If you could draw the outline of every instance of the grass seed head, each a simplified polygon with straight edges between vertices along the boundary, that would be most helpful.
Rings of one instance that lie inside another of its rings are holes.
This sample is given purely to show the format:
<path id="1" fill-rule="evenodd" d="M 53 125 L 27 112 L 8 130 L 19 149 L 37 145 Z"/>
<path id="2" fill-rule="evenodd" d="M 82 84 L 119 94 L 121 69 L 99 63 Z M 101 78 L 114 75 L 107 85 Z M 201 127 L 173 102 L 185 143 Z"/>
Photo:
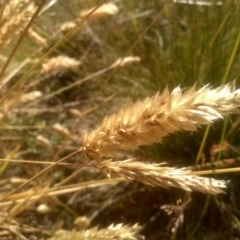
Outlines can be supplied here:
<path id="1" fill-rule="evenodd" d="M 63 137 L 68 137 L 70 134 L 69 130 L 65 127 L 58 123 L 55 123 L 52 127 L 57 133 Z"/>
<path id="2" fill-rule="evenodd" d="M 154 96 L 145 98 L 144 100 L 129 104 L 121 109 L 116 113 L 105 117 L 99 127 L 90 132 L 85 132 L 83 138 L 83 147 L 88 158 L 94 159 L 98 159 L 103 156 L 113 157 L 119 149 L 135 149 L 142 145 L 148 145 L 157 142 L 161 142 L 162 137 L 174 132 L 181 130 L 190 131 L 196 131 L 200 126 L 208 124 L 230 113 L 236 113 L 240 103 L 240 90 L 235 90 L 235 85 L 232 83 L 213 89 L 207 85 L 197 91 L 193 87 L 185 91 L 178 87 L 171 92 L 166 88 L 161 95 L 158 91 Z"/>
<path id="3" fill-rule="evenodd" d="M 24 103 L 33 101 L 42 96 L 43 95 L 42 92 L 38 91 L 33 91 L 22 95 L 20 98 L 20 102 Z"/>
<path id="4" fill-rule="evenodd" d="M 24 5 L 25 4 L 26 4 L 30 2 L 30 0 L 11 0 L 6 6 L 4 10 L 3 15 L 1 20 L 1 24 L 11 19 Z"/>
<path id="5" fill-rule="evenodd" d="M 49 59 L 43 63 L 41 73 L 46 76 L 48 77 L 51 76 L 60 76 L 64 74 L 67 70 L 74 70 L 78 68 L 81 63 L 81 62 L 73 58 L 67 57 L 68 56 L 59 55 L 61 56 L 54 57 Z"/>
<path id="6" fill-rule="evenodd" d="M 101 17 L 108 15 L 113 15 L 117 14 L 119 10 L 117 6 L 115 4 L 111 3 L 105 3 L 107 4 L 103 4 L 94 11 L 88 18 L 88 20 L 91 19 L 93 19 Z M 91 9 L 84 10 L 80 12 L 80 18 L 83 18 L 89 15 L 94 9 L 95 8 L 91 8 Z"/>
<path id="7" fill-rule="evenodd" d="M 41 135 L 38 135 L 36 138 L 36 140 L 37 144 L 38 144 L 47 149 L 51 149 L 52 147 L 52 145 L 50 141 L 46 138 Z"/>
<path id="8" fill-rule="evenodd" d="M 28 23 L 32 16 L 36 10 L 36 6 L 32 3 L 25 8 L 25 9 L 19 13 L 15 15 L 11 16 L 12 17 L 1 26 L 0 50 L 2 49 L 9 44 L 14 37 L 15 36 L 21 32 Z"/>
<path id="9" fill-rule="evenodd" d="M 121 224 L 114 225 L 112 224 L 106 228 L 100 229 L 97 227 L 92 228 L 85 230 L 79 231 L 75 230 L 69 231 L 61 230 L 56 232 L 54 236 L 48 239 L 49 240 L 98 240 L 102 239 L 106 240 L 110 240 L 114 239 L 119 240 L 143 240 L 145 239 L 142 235 L 138 233 L 140 229 L 139 225 L 138 224 L 132 225 L 134 226 L 129 226 Z"/>
<path id="10" fill-rule="evenodd" d="M 127 65 L 131 64 L 135 62 L 140 62 L 141 60 L 141 58 L 137 56 L 128 56 L 128 57 L 117 59 L 111 66 L 112 68 L 123 67 Z"/>
<path id="11" fill-rule="evenodd" d="M 182 189 L 186 191 L 193 191 L 191 190 L 202 192 L 202 193 L 215 195 L 223 192 L 223 188 L 226 188 L 226 182 L 222 180 L 218 180 L 210 178 L 193 175 L 188 171 L 184 169 L 179 169 L 167 167 L 162 167 L 161 164 L 151 164 L 140 162 L 133 161 L 132 158 L 128 160 L 120 161 L 116 161 L 106 160 L 98 164 L 98 168 L 110 178 L 119 177 L 123 177 L 131 181 L 138 181 L 144 184 L 149 185 L 155 187 L 162 187 L 167 188 L 174 187 Z"/>

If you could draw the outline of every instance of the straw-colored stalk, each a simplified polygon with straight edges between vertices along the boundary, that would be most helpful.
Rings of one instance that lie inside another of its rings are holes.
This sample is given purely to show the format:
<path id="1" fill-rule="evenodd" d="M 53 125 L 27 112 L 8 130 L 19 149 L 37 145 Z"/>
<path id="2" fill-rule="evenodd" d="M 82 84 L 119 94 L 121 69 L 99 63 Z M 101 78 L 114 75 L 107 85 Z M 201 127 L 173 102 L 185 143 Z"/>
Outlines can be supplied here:
<path id="1" fill-rule="evenodd" d="M 122 161 L 118 161 L 106 160 L 98 164 L 97 167 L 110 178 L 123 177 L 131 181 L 137 181 L 142 183 L 148 185 L 155 187 L 162 187 L 167 188 L 174 187 L 182 189 L 186 191 L 198 191 L 206 194 L 210 194 L 215 195 L 223 192 L 222 188 L 226 188 L 226 181 L 213 179 L 212 178 L 202 177 L 191 174 L 191 172 L 182 168 L 178 169 L 174 168 L 160 166 L 163 164 L 151 164 L 142 162 L 138 162 L 131 159 Z"/>
<path id="2" fill-rule="evenodd" d="M 47 43 L 46 39 L 41 36 L 36 32 L 32 29 L 30 28 L 28 31 L 28 35 L 37 45 L 45 47 L 46 45 L 47 47 Z"/>
<path id="3" fill-rule="evenodd" d="M 140 228 L 138 224 L 132 225 L 134 226 L 129 226 L 121 224 L 113 225 L 113 224 L 106 228 L 100 229 L 96 227 L 89 229 L 85 230 L 85 229 L 80 231 L 74 230 L 70 231 L 60 230 L 55 233 L 53 237 L 52 237 L 47 240 L 101 240 L 113 240 L 111 239 L 120 240 L 143 240 L 146 238 L 137 232 L 141 229 Z"/>
<path id="4" fill-rule="evenodd" d="M 167 87 L 161 95 L 158 91 L 154 96 L 145 98 L 144 100 L 129 104 L 121 109 L 116 113 L 105 117 L 99 127 L 90 132 L 85 132 L 83 138 L 83 149 L 87 157 L 96 160 L 103 156 L 113 157 L 119 149 L 136 149 L 140 145 L 147 145 L 156 142 L 161 142 L 162 137 L 179 130 L 196 131 L 198 127 L 211 123 L 229 113 L 234 113 L 240 104 L 240 90 L 235 90 L 235 83 L 232 83 L 213 89 L 207 85 L 196 92 L 195 86 L 185 91 L 177 87 L 170 93 Z"/>
<path id="5" fill-rule="evenodd" d="M 36 6 L 32 3 L 31 3 L 21 12 L 18 14 L 12 16 L 10 20 L 6 22 L 2 27 L 1 25 L 0 34 L 0 50 L 4 48 L 3 47 L 10 43 L 10 42 L 14 37 L 14 36 L 18 34 L 22 31 L 29 21 L 34 13 L 36 9 Z"/>

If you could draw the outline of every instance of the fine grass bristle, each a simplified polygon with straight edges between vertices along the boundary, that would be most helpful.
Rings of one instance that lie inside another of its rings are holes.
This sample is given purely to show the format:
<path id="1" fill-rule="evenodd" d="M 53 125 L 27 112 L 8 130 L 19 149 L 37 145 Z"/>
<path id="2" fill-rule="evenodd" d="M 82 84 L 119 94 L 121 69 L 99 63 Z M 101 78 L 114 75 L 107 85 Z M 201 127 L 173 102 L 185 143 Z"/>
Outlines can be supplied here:
<path id="1" fill-rule="evenodd" d="M 162 94 L 158 93 L 141 101 L 129 104 L 125 107 L 121 108 L 118 112 L 104 118 L 100 126 L 93 131 L 84 133 L 82 145 L 87 157 L 93 159 L 98 159 L 104 156 L 113 157 L 119 149 L 135 149 L 142 145 L 146 145 L 161 141 L 162 137 L 174 132 L 181 130 L 190 131 L 195 131 L 202 125 L 208 124 L 230 113 L 234 113 L 239 106 L 240 102 L 240 90 L 235 90 L 235 83 L 230 83 L 217 88 L 213 89 L 207 85 L 197 91 L 193 87 L 185 91 L 179 87 L 173 90 L 171 94 L 166 87 Z"/>

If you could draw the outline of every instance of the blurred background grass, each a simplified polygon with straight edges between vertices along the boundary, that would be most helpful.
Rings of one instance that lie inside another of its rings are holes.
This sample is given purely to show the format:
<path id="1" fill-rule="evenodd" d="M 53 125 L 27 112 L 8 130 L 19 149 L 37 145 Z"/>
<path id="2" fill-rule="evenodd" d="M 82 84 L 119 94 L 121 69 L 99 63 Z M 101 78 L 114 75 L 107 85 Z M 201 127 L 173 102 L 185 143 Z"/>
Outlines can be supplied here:
<path id="1" fill-rule="evenodd" d="M 236 0 L 217 1 L 208 1 L 209 6 L 200 5 L 200 1 L 188 1 L 184 3 L 169 1 L 146 1 L 142 0 L 134 1 L 123 0 L 113 2 L 120 9 L 116 15 L 108 15 L 98 19 L 89 19 L 83 22 L 76 33 L 47 57 L 66 55 L 81 61 L 81 65 L 75 70 L 68 71 L 62 75 L 44 76 L 41 72 L 41 65 L 36 68 L 22 85 L 12 95 L 13 99 L 27 91 L 34 90 L 41 91 L 43 95 L 39 100 L 26 103 L 16 102 L 7 109 L 2 107 L 1 112 L 5 114 L 1 126 L 1 157 L 5 158 L 21 143 L 21 149 L 15 155 L 22 159 L 55 159 L 77 149 L 81 143 L 81 137 L 84 130 L 94 128 L 106 114 L 111 113 L 130 100 L 135 100 L 152 94 L 158 90 L 162 90 L 167 86 L 171 89 L 180 85 L 184 88 L 196 84 L 197 88 L 209 83 L 215 87 L 235 79 L 238 88 L 240 77 L 240 2 Z M 93 224 L 105 225 L 112 222 L 139 223 L 145 226 L 146 239 L 188 239 L 219 239 L 228 239 L 232 236 L 239 236 L 239 184 L 238 173 L 230 176 L 223 176 L 228 179 L 233 178 L 227 196 L 210 200 L 201 194 L 192 194 L 193 202 L 186 212 L 184 223 L 174 235 L 169 230 L 169 223 L 164 213 L 159 213 L 159 205 L 174 203 L 179 197 L 184 195 L 182 191 L 175 190 L 170 191 L 146 188 L 140 185 L 121 185 L 111 190 L 111 194 L 86 190 L 85 194 L 96 199 L 88 199 L 89 203 L 83 203 L 78 195 L 69 204 L 69 199 L 74 197 L 67 195 L 59 199 L 78 215 L 93 213 L 110 198 L 119 200 L 93 220 Z M 181 132 L 165 138 L 162 144 L 141 148 L 135 153 L 127 153 L 119 157 L 136 156 L 157 161 L 167 160 L 172 166 L 194 166 L 201 144 L 203 145 L 203 154 L 200 154 L 200 161 L 210 162 L 210 147 L 225 139 L 234 150 L 222 154 L 227 157 L 239 156 L 239 117 L 230 117 L 230 123 L 219 122 L 212 127 L 203 143 L 204 129 L 196 133 Z M 28 58 L 29 62 L 19 70 L 1 90 L 2 96 L 34 65 L 36 61 L 65 35 L 59 30 L 65 21 L 76 21 L 81 11 L 95 6 L 101 2 L 94 0 L 85 1 L 71 0 L 47 1 L 53 4 L 39 16 L 32 28 L 46 40 L 47 45 L 40 47 L 27 35 L 5 73 L 3 80 Z M 40 167 L 14 163 L 2 166 L 1 179 L 8 179 L 12 176 L 26 176 L 30 177 L 39 172 Z M 140 56 L 141 62 L 97 74 L 88 81 L 74 86 L 65 91 L 65 87 L 105 69 L 117 60 L 128 55 Z M 57 228 L 54 214 L 48 216 L 51 223 L 47 226 L 47 220 L 34 213 L 35 204 L 32 209 L 23 211 L 18 217 L 21 222 L 32 224 L 27 218 L 31 215 L 35 219 L 37 228 L 40 220 L 44 222 L 44 228 Z M 73 173 L 76 169 L 59 167 L 47 176 L 51 184 L 58 182 Z M 51 127 L 56 123 L 60 123 L 71 132 L 67 140 Z M 1 53 L 0 65 L 1 69 L 17 40 L 17 37 Z M 40 146 L 36 139 L 41 134 L 50 141 L 53 149 L 47 150 Z M 70 228 L 72 220 L 67 214 L 67 220 L 61 225 L 66 228 Z M 80 118 L 70 113 L 72 108 L 84 115 Z M 76 181 L 87 181 L 87 174 L 83 174 Z M 73 162 L 79 162 L 79 156 L 68 159 Z M 90 177 L 102 178 L 98 174 L 94 173 Z M 123 195 L 127 193 L 131 196 L 129 201 Z M 62 209 L 61 217 L 66 215 L 66 210 Z M 230 221 L 224 221 L 227 213 Z M 226 128 L 223 136 L 224 125 Z M 233 213 L 228 213 L 229 208 Z"/>

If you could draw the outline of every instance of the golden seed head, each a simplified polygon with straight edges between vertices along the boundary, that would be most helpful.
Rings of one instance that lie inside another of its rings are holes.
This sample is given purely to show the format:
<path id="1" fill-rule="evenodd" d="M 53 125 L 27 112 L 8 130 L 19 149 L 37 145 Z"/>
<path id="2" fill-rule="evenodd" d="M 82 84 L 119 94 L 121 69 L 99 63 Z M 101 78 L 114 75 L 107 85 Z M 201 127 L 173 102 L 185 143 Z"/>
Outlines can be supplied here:
<path id="1" fill-rule="evenodd" d="M 117 14 L 119 10 L 117 6 L 115 4 L 111 3 L 105 3 L 107 4 L 103 4 L 94 11 L 88 18 L 89 19 L 91 19 L 101 17 L 108 15 L 113 15 Z M 95 9 L 93 8 L 85 10 L 84 10 L 80 12 L 80 18 L 82 18 L 87 16 Z"/>

